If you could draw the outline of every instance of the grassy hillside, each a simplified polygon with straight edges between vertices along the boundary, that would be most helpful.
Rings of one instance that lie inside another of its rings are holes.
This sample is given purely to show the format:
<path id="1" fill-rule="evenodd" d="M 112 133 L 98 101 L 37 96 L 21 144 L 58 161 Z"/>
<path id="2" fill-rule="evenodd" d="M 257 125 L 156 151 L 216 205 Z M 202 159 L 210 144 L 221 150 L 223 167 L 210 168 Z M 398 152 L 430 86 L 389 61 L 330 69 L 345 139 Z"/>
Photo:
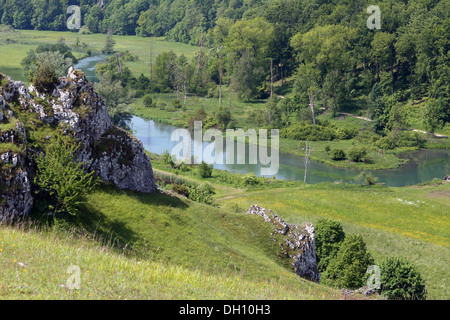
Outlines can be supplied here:
<path id="1" fill-rule="evenodd" d="M 260 217 L 231 213 L 215 208 L 164 195 L 146 195 L 120 191 L 109 187 L 103 187 L 90 196 L 82 214 L 72 221 L 78 231 L 65 228 L 65 224 L 60 222 L 51 228 L 38 229 L 35 221 L 31 227 L 24 228 L 0 226 L 0 267 L 3 273 L 0 282 L 0 295 L 2 299 L 340 299 L 340 292 L 301 279 L 277 257 L 275 245 L 269 235 L 271 230 Z M 70 265 L 78 265 L 81 270 L 81 289 L 71 291 L 64 287 L 70 274 L 65 272 Z M 41 213 L 35 212 L 32 216 L 39 218 Z"/>
<path id="2" fill-rule="evenodd" d="M 316 222 L 321 216 L 341 221 L 347 234 L 362 234 L 370 252 L 379 264 L 386 256 L 401 256 L 416 264 L 426 281 L 430 299 L 449 299 L 448 283 L 450 248 L 449 220 L 448 215 L 450 184 L 406 188 L 366 187 L 325 184 L 318 185 L 280 184 L 277 188 L 255 189 L 237 188 L 214 180 L 190 178 L 198 183 L 210 181 L 216 189 L 216 206 L 209 206 L 165 194 L 145 195 L 103 186 L 90 195 L 79 216 L 59 221 L 50 227 L 36 228 L 38 220 L 45 227 L 47 219 L 37 208 L 32 215 L 33 226 L 26 228 L 0 226 L 0 265 L 4 275 L 0 281 L 0 295 L 5 299 L 215 299 L 342 299 L 340 291 L 306 281 L 296 276 L 287 261 L 277 255 L 278 246 L 270 238 L 270 228 L 258 217 L 244 214 L 252 203 L 272 209 L 289 223 Z M 73 291 L 63 287 L 70 275 L 65 272 L 70 265 L 78 265 L 81 270 L 82 289 Z"/>
<path id="3" fill-rule="evenodd" d="M 345 232 L 362 234 L 370 251 L 378 263 L 388 256 L 401 256 L 416 264 L 428 283 L 429 298 L 440 299 L 448 299 L 450 295 L 448 284 L 450 272 L 450 219 L 448 214 L 450 203 L 450 183 L 438 186 L 393 188 L 381 187 L 366 187 L 325 184 L 312 186 L 308 185 L 292 188 L 281 188 L 269 191 L 248 191 L 218 199 L 217 203 L 223 207 L 244 208 L 255 203 L 261 206 L 272 209 L 289 223 L 298 223 L 302 221 L 310 221 L 314 222 L 323 217 L 341 221 Z"/>

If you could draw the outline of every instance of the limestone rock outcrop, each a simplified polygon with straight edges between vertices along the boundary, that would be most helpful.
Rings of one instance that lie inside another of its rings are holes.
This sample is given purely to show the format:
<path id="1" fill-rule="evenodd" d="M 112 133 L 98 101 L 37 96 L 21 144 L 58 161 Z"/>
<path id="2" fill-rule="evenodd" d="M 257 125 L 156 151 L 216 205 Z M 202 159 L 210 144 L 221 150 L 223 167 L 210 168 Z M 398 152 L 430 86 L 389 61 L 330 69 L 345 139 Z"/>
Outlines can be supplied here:
<path id="1" fill-rule="evenodd" d="M 125 131 L 113 125 L 104 102 L 81 71 L 71 68 L 67 75 L 54 84 L 54 90 L 50 93 L 39 92 L 32 85 L 27 89 L 24 83 L 0 74 L 0 221 L 5 217 L 15 217 L 28 214 L 33 204 L 31 189 L 31 183 L 34 173 L 34 160 L 30 155 L 42 152 L 27 142 L 27 130 L 32 130 L 40 126 L 36 121 L 49 125 L 66 134 L 71 134 L 80 145 L 76 156 L 77 160 L 87 163 L 86 170 L 93 171 L 106 182 L 114 184 L 119 188 L 146 193 L 152 193 L 157 191 L 150 160 L 144 150 L 142 143 Z M 23 117 L 28 123 L 20 122 Z"/>
<path id="2" fill-rule="evenodd" d="M 299 226 L 287 224 L 284 220 L 275 214 L 272 210 L 263 208 L 253 204 L 246 213 L 260 215 L 266 222 L 271 224 L 274 230 L 271 234 L 275 242 L 276 241 L 280 241 L 280 249 L 282 254 L 292 259 L 292 265 L 297 275 L 301 277 L 317 283 L 320 281 L 320 275 L 318 271 L 315 250 L 315 233 L 314 226 L 309 223 Z M 276 233 L 280 235 L 281 239 L 275 237 Z"/>

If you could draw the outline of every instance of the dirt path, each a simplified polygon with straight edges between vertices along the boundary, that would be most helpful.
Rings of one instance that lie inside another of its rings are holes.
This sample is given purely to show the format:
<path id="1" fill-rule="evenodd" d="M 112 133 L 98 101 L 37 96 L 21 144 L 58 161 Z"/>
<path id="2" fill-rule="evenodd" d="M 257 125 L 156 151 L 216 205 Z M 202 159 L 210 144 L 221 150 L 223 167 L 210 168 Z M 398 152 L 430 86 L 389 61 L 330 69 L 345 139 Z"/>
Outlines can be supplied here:
<path id="1" fill-rule="evenodd" d="M 339 114 L 341 114 L 352 117 L 366 121 L 371 122 L 372 122 L 374 121 L 366 117 L 354 115 L 355 114 L 345 113 L 340 112 Z"/>
<path id="2" fill-rule="evenodd" d="M 342 112 L 338 114 L 340 114 L 352 117 L 366 121 L 371 122 L 373 122 L 374 121 L 366 117 L 358 116 L 354 114 L 346 113 L 342 113 Z M 411 131 L 416 132 L 427 134 L 429 134 L 431 133 L 426 131 L 415 129 L 410 129 Z M 444 138 L 448 138 L 450 137 L 445 135 L 434 133 L 433 133 L 435 137 Z"/>

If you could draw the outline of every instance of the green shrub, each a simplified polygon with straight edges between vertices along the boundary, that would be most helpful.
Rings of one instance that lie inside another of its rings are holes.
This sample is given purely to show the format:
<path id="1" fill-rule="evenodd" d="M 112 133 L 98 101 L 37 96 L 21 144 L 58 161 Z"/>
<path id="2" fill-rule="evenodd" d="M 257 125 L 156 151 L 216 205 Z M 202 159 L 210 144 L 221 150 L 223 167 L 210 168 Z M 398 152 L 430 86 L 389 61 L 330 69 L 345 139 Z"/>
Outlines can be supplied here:
<path id="1" fill-rule="evenodd" d="M 247 174 L 246 174 L 242 177 L 242 181 L 243 185 L 248 186 L 254 186 L 259 184 L 258 177 L 253 173 L 249 173 Z"/>
<path id="2" fill-rule="evenodd" d="M 328 153 L 330 152 L 331 148 L 328 144 L 326 147 L 325 145 L 325 152 Z"/>
<path id="3" fill-rule="evenodd" d="M 199 171 L 201 178 L 208 178 L 212 176 L 212 175 L 213 166 L 208 164 L 204 162 L 202 162 L 199 166 Z"/>
<path id="4" fill-rule="evenodd" d="M 80 162 L 75 159 L 75 154 L 80 145 L 71 144 L 66 142 L 58 135 L 55 141 L 42 153 L 36 157 L 37 172 L 34 182 L 40 189 L 37 193 L 46 193 L 49 197 L 48 199 L 49 203 L 48 209 L 55 213 L 68 213 L 74 216 L 78 211 L 77 206 L 83 202 L 86 194 L 93 190 L 96 185 L 93 172 L 89 173 L 85 172 L 84 167 L 85 163 Z"/>
<path id="5" fill-rule="evenodd" d="M 345 153 L 342 149 L 333 149 L 331 152 L 331 159 L 336 161 L 340 161 L 348 159 Z"/>
<path id="6" fill-rule="evenodd" d="M 370 173 L 361 172 L 355 179 L 356 183 L 357 183 L 361 185 L 373 185 L 377 184 L 379 180 Z"/>
<path id="7" fill-rule="evenodd" d="M 180 109 L 182 106 L 182 104 L 180 100 L 176 99 L 175 99 L 173 100 L 172 101 L 172 106 L 177 109 Z"/>
<path id="8" fill-rule="evenodd" d="M 348 235 L 341 243 L 339 249 L 335 258 L 331 260 L 326 270 L 321 275 L 321 283 L 339 288 L 344 288 L 355 289 L 363 286 L 367 279 L 366 269 L 375 262 L 368 251 L 367 253 L 366 245 L 361 235 Z"/>
<path id="9" fill-rule="evenodd" d="M 335 258 L 339 250 L 340 244 L 345 238 L 345 234 L 342 227 L 341 223 L 337 221 L 324 218 L 320 218 L 315 225 L 315 235 L 316 255 L 318 266 L 319 272 L 324 272 L 328 266 L 331 260 Z"/>
<path id="10" fill-rule="evenodd" d="M 367 160 L 366 155 L 367 157 L 367 152 L 365 149 L 361 148 L 352 148 L 348 153 L 348 159 L 354 162 L 366 162 Z"/>
<path id="11" fill-rule="evenodd" d="M 177 193 L 186 197 L 189 197 L 189 191 L 188 187 L 185 186 L 180 184 L 173 184 L 171 187 L 171 189 L 172 191 Z"/>
<path id="12" fill-rule="evenodd" d="M 189 194 L 189 198 L 193 201 L 204 203 L 209 205 L 213 204 L 214 200 L 212 196 L 216 193 L 215 192 L 211 185 L 207 186 L 203 185 L 198 186 L 200 187 L 192 186 L 188 186 Z"/>
<path id="13" fill-rule="evenodd" d="M 380 293 L 388 299 L 403 300 L 425 300 L 427 295 L 425 282 L 415 266 L 411 264 L 406 260 L 394 257 L 389 257 L 380 264 L 381 279 L 380 280 L 381 284 Z"/>
<path id="14" fill-rule="evenodd" d="M 397 144 L 395 140 L 392 136 L 385 136 L 375 141 L 374 145 L 379 148 L 385 150 L 393 149 L 397 147 Z"/>
<path id="15" fill-rule="evenodd" d="M 175 163 L 174 163 L 171 155 L 166 151 L 161 155 L 161 158 L 164 164 L 168 164 L 169 165 L 173 168 L 175 165 Z"/>
<path id="16" fill-rule="evenodd" d="M 350 129 L 350 128 L 341 127 L 341 128 L 336 129 L 335 134 L 336 138 L 342 140 L 347 140 L 351 139 L 357 135 L 358 131 L 358 130 L 354 128 Z"/>
<path id="17" fill-rule="evenodd" d="M 153 107 L 153 100 L 150 95 L 146 94 L 148 95 L 145 95 L 143 99 L 143 103 L 146 108 L 150 108 Z"/>
<path id="18" fill-rule="evenodd" d="M 182 172 L 187 172 L 191 170 L 191 168 L 183 162 L 181 162 L 177 167 L 177 169 L 181 171 Z"/>
<path id="19" fill-rule="evenodd" d="M 203 183 L 205 184 L 202 184 L 198 187 L 199 191 L 203 192 L 207 194 L 211 194 L 212 195 L 216 193 L 213 186 L 212 185 L 208 183 Z"/>
<path id="20" fill-rule="evenodd" d="M 156 107 L 160 109 L 161 110 L 165 110 L 166 104 L 163 100 L 159 99 L 158 99 L 156 103 Z"/>
<path id="21" fill-rule="evenodd" d="M 58 79 L 55 68 L 49 63 L 41 63 L 38 68 L 35 72 L 32 79 L 32 85 L 36 88 L 38 92 L 45 93 L 51 92 L 55 88 L 55 83 L 57 83 Z"/>

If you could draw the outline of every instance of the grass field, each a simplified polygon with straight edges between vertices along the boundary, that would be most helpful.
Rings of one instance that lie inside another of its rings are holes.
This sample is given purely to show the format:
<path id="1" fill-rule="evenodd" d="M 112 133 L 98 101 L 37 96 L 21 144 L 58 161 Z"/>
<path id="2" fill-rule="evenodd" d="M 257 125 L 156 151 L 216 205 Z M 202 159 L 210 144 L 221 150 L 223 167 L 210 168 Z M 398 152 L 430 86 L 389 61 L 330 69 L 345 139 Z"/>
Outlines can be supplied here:
<path id="1" fill-rule="evenodd" d="M 36 223 L 27 228 L 0 226 L 0 266 L 2 273 L 0 280 L 0 298 L 5 299 L 240 299 L 342 299 L 340 291 L 328 288 L 303 280 L 276 258 L 276 246 L 270 238 L 271 229 L 260 217 L 234 213 L 164 195 L 146 195 L 120 191 L 106 186 L 90 195 L 84 211 L 73 223 L 84 230 L 83 237 L 61 226 L 45 231 L 36 227 Z M 68 290 L 65 286 L 68 276 L 66 270 L 72 264 L 81 268 L 81 290 Z"/>
<path id="2" fill-rule="evenodd" d="M 271 229 L 260 217 L 244 214 L 250 205 L 255 204 L 271 209 L 289 223 L 300 224 L 306 221 L 315 223 L 321 216 L 341 221 L 346 234 L 361 234 L 377 264 L 388 256 L 403 256 L 416 265 L 426 281 L 429 299 L 448 299 L 450 295 L 448 284 L 450 272 L 450 220 L 447 213 L 450 202 L 450 185 L 399 188 L 371 187 L 325 184 L 249 190 L 211 182 L 217 190 L 215 207 L 161 194 L 148 195 L 102 187 L 90 195 L 79 216 L 70 220 L 71 225 L 77 227 L 74 231 L 61 222 L 51 228 L 37 229 L 36 222 L 45 220 L 37 210 L 32 214 L 34 224 L 28 228 L 0 226 L 0 267 L 3 273 L 0 283 L 1 299 L 272 299 L 343 299 L 340 291 L 305 281 L 298 277 L 277 254 L 277 246 L 270 238 Z M 68 290 L 64 285 L 69 275 L 66 271 L 70 265 L 80 266 L 82 286 L 80 290 Z M 198 182 L 210 181 L 192 178 Z"/>
<path id="3" fill-rule="evenodd" d="M 13 33 L 0 33 L 0 72 L 10 75 L 13 79 L 23 81 L 27 80 L 22 70 L 20 63 L 30 49 L 35 49 L 39 44 L 46 43 L 56 43 L 63 37 L 67 45 L 73 48 L 77 38 L 82 42 L 86 43 L 88 47 L 92 50 L 94 54 L 101 52 L 105 44 L 106 34 L 81 34 L 74 32 L 66 32 L 23 30 L 18 30 Z M 168 51 L 172 50 L 179 55 L 183 53 L 186 57 L 191 58 L 198 48 L 185 44 L 166 41 L 161 38 L 148 38 L 133 36 L 114 36 L 113 38 L 116 42 L 115 50 L 122 51 L 128 50 L 133 55 L 139 57 L 139 60 L 134 62 L 127 62 L 127 65 L 134 74 L 139 75 L 142 73 L 148 77 L 150 73 L 150 48 L 153 47 L 153 61 L 156 60 L 157 55 L 164 51 Z M 74 51 L 74 55 L 78 58 L 84 55 L 84 52 L 80 52 Z"/>
<path id="4" fill-rule="evenodd" d="M 211 178 L 200 179 L 196 168 L 186 172 L 170 169 L 159 161 L 159 157 L 152 155 L 153 166 L 161 170 L 167 170 L 180 175 L 184 179 L 195 179 L 213 184 L 216 190 L 215 202 L 219 207 L 232 212 L 245 212 L 250 206 L 255 204 L 273 210 L 289 223 L 298 224 L 308 221 L 315 223 L 320 218 L 328 218 L 340 221 L 344 227 L 344 232 L 362 234 L 377 264 L 391 255 L 404 257 L 416 264 L 427 280 L 430 297 L 437 299 L 448 299 L 450 295 L 448 284 L 450 273 L 450 218 L 448 214 L 450 205 L 450 183 L 436 184 L 432 183 L 409 187 L 361 186 L 354 184 L 337 184 L 325 183 L 314 185 L 303 184 L 299 181 L 276 181 L 260 178 L 260 184 L 246 187 L 240 182 L 243 176 L 214 170 Z"/>
<path id="5" fill-rule="evenodd" d="M 362 234 L 370 251 L 378 263 L 388 256 L 401 256 L 416 264 L 427 281 L 430 297 L 436 299 L 449 299 L 450 289 L 448 285 L 450 278 L 450 218 L 448 214 L 450 203 L 450 183 L 441 186 L 411 187 L 400 188 L 347 186 L 327 184 L 292 188 L 281 188 L 270 191 L 270 197 L 268 191 L 248 191 L 218 199 L 217 203 L 222 207 L 246 208 L 253 204 L 272 209 L 289 223 L 297 224 L 303 221 L 316 221 L 322 217 L 329 218 L 341 221 L 345 232 Z"/>

